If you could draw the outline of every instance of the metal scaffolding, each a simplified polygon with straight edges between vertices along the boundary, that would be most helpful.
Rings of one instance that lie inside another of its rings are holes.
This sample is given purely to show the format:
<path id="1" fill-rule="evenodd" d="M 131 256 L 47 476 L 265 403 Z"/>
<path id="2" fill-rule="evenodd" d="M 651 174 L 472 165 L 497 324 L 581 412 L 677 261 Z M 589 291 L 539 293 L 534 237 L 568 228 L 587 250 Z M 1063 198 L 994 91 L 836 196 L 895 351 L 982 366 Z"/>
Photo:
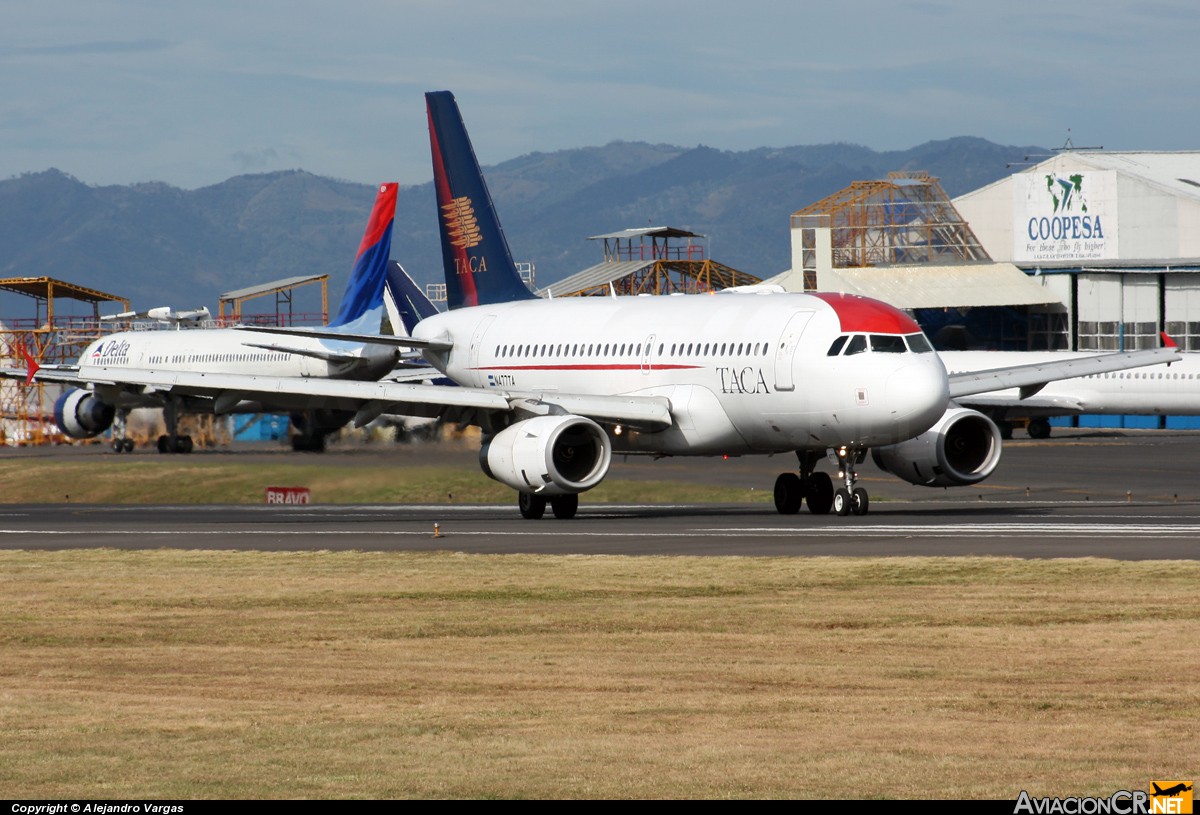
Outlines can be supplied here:
<path id="1" fill-rule="evenodd" d="M 811 216 L 828 216 L 827 226 L 832 230 L 833 268 L 854 268 L 884 265 L 909 265 L 991 260 L 989 256 L 934 177 L 923 171 L 889 173 L 887 180 L 859 181 L 794 213 L 793 221 Z"/>
<path id="2" fill-rule="evenodd" d="M 589 240 L 602 240 L 604 244 L 604 261 L 543 289 L 549 296 L 606 296 L 613 292 L 619 295 L 690 293 L 703 293 L 731 287 L 760 283 L 761 279 L 705 257 L 702 235 L 671 227 L 650 227 L 592 236 Z"/>
<path id="3" fill-rule="evenodd" d="M 33 298 L 35 317 L 12 319 L 0 329 L 0 364 L 20 368 L 27 367 L 27 355 L 39 365 L 74 363 L 89 343 L 112 330 L 112 326 L 102 324 L 98 308 L 102 302 L 120 303 L 127 312 L 130 304 L 126 298 L 47 277 L 0 279 L 0 290 Z M 37 382 L 27 384 L 13 380 L 3 380 L 0 391 L 0 443 L 19 444 L 38 444 L 61 440 L 48 428 L 53 427 L 52 407 L 61 387 Z M 86 316 L 57 314 L 56 302 L 60 298 L 89 304 L 93 314 Z"/>
<path id="4" fill-rule="evenodd" d="M 282 326 L 296 325 L 301 322 L 315 322 L 326 323 L 328 319 L 328 274 L 289 278 L 224 293 L 219 296 L 219 324 L 226 325 L 247 322 L 263 325 Z M 298 315 L 293 310 L 293 289 L 315 283 L 320 283 L 321 315 L 302 314 Z M 274 314 L 244 315 L 242 309 L 246 301 L 274 294 L 276 305 Z"/>

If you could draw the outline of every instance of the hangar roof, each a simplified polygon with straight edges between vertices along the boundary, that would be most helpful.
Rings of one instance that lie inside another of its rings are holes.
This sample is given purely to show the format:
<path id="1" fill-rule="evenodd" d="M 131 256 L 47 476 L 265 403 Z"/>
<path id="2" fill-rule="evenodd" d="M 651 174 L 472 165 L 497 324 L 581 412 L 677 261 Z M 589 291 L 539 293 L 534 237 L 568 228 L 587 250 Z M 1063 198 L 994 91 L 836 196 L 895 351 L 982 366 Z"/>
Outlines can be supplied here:
<path id="1" fill-rule="evenodd" d="M 310 275 L 287 278 L 228 292 L 222 293 L 219 297 L 221 301 L 244 299 L 261 295 L 272 293 L 328 278 L 327 274 Z"/>
<path id="2" fill-rule="evenodd" d="M 1115 152 L 1066 150 L 1029 167 L 1022 169 L 1019 173 L 1034 174 L 1044 172 L 1047 165 L 1064 159 L 1088 165 L 1098 170 L 1110 170 L 1140 179 L 1146 183 L 1160 187 L 1174 194 L 1200 200 L 1200 151 L 1143 151 Z M 972 197 L 983 191 L 1008 183 L 1013 176 L 1005 176 L 987 185 L 956 197 L 955 201 Z"/>
<path id="3" fill-rule="evenodd" d="M 621 261 L 611 261 L 602 262 L 561 280 L 544 288 L 540 291 L 553 297 L 608 284 L 653 265 L 656 261 L 652 260 Z"/>
<path id="4" fill-rule="evenodd" d="M 691 238 L 704 238 L 704 235 L 681 229 L 667 226 L 654 227 L 631 228 L 614 232 L 591 236 L 588 240 L 607 239 L 630 239 L 646 237 L 657 237 L 672 238 L 676 237 Z"/>
<path id="5" fill-rule="evenodd" d="M 1061 303 L 1061 299 L 1011 263 L 979 263 L 955 265 L 931 265 L 840 268 L 830 271 L 835 281 L 843 282 L 848 292 L 876 298 L 903 309 L 926 308 L 1004 306 Z M 830 290 L 822 271 L 821 289 Z"/>
<path id="6" fill-rule="evenodd" d="M 1074 151 L 1069 154 L 1074 159 L 1103 170 L 1112 170 L 1139 177 L 1148 182 L 1167 189 L 1175 194 L 1200 199 L 1200 152 L 1106 152 Z"/>

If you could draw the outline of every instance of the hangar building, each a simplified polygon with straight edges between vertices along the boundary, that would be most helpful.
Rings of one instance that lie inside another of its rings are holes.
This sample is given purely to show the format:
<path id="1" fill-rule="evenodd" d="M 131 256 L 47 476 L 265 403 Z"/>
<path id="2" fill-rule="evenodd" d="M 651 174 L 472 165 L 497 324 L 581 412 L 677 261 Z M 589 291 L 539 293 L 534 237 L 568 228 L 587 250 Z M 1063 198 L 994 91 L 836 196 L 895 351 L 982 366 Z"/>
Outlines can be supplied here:
<path id="1" fill-rule="evenodd" d="M 1065 348 L 1081 350 L 1128 350 L 1157 347 L 1159 331 L 1165 330 L 1186 350 L 1200 350 L 1200 152 L 1108 152 L 1066 149 L 1009 177 L 954 199 L 954 205 L 994 261 L 1013 264 L 1041 283 L 1059 302 L 1040 325 L 1030 324 L 1030 348 Z"/>

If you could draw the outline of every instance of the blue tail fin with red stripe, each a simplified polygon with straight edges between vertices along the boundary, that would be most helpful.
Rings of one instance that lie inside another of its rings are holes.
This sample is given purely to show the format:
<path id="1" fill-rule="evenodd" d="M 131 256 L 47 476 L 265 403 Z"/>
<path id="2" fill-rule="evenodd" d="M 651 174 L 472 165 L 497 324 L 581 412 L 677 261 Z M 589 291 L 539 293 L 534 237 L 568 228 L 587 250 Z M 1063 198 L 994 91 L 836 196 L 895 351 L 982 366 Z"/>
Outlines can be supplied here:
<path id="1" fill-rule="evenodd" d="M 449 91 L 426 92 L 432 156 L 448 307 L 455 308 L 535 298 L 518 274 L 491 198 L 453 95 Z"/>
<path id="2" fill-rule="evenodd" d="M 329 324 L 329 328 L 344 328 L 349 333 L 378 333 L 383 312 L 383 295 L 388 262 L 390 258 L 392 233 L 397 199 L 398 184 L 393 182 L 381 185 L 351 272 L 338 314 Z"/>

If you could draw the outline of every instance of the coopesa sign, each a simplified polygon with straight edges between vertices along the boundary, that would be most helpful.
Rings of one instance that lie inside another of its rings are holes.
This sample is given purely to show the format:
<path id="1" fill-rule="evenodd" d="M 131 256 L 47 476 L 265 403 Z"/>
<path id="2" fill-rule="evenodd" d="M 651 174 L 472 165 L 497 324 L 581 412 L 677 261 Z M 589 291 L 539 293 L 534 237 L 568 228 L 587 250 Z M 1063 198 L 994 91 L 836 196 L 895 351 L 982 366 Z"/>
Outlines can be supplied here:
<path id="1" fill-rule="evenodd" d="M 1068 170 L 1018 174 L 1014 178 L 1014 261 L 1043 261 L 1113 259 L 1118 258 L 1116 176 L 1112 171 L 1074 171 Z"/>
<path id="2" fill-rule="evenodd" d="M 1104 235 L 1101 217 L 1086 216 L 1063 216 L 1061 217 L 1050 217 L 1032 218 L 1028 220 L 1027 234 L 1030 241 L 1096 239 L 1103 239 Z"/>

